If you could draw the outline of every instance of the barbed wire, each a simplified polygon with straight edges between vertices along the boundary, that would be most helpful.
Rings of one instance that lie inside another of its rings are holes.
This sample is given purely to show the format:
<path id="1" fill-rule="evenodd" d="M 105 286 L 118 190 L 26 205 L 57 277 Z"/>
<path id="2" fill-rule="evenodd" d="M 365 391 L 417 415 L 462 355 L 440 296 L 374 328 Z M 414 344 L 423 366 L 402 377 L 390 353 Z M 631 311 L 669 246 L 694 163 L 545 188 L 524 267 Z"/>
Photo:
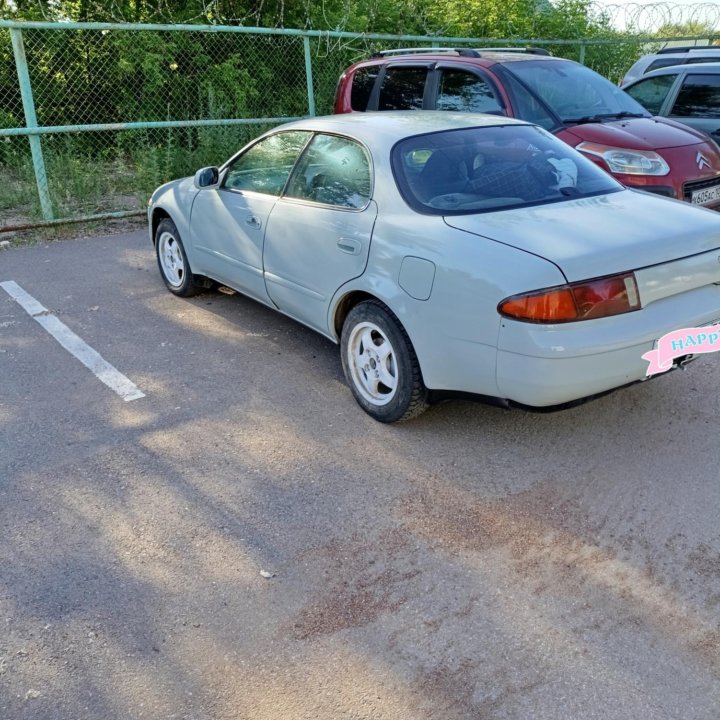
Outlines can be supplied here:
<path id="1" fill-rule="evenodd" d="M 601 21 L 610 29 L 638 35 L 652 35 L 666 30 L 668 35 L 698 36 L 720 36 L 720 0 L 685 3 L 673 1 L 625 2 L 621 0 L 592 0 L 589 5 L 589 17 Z M 227 15 L 222 0 L 197 0 L 197 15 L 183 18 L 182 24 L 225 24 L 247 26 L 262 25 L 263 0 L 243 16 Z M 305 9 L 306 20 L 304 29 L 343 31 L 351 30 L 350 21 L 353 0 L 331 3 L 335 14 L 331 20 L 326 13 L 326 0 L 299 0 Z M 116 0 L 87 0 L 87 7 L 91 9 L 89 15 L 98 21 L 133 22 L 123 10 L 124 5 Z M 155 0 L 152 22 L 172 23 L 176 22 L 171 0 Z M 60 10 L 61 4 L 36 1 L 42 18 L 48 21 L 68 20 Z M 417 7 L 425 35 L 453 34 L 453 27 L 437 27 L 422 16 L 423 2 L 418 2 Z M 554 4 L 553 0 L 537 0 L 536 12 L 530 19 L 531 25 L 542 27 L 543 10 Z M 287 27 L 286 2 L 280 1 L 271 22 L 275 27 Z M 14 0 L 0 0 L 0 17 L 13 18 L 17 7 Z M 311 22 L 311 6 L 321 5 L 320 21 Z M 380 11 L 380 3 L 373 9 L 372 2 L 368 5 L 370 24 Z M 577 17 L 568 12 L 568 31 L 577 29 Z"/>
<path id="2" fill-rule="evenodd" d="M 703 2 L 691 4 L 684 4 L 672 2 L 640 3 L 616 3 L 594 2 L 591 7 L 596 16 L 604 16 L 614 28 L 640 34 L 652 34 L 664 28 L 682 30 L 682 34 L 691 35 L 716 32 L 720 34 L 720 2 Z"/>

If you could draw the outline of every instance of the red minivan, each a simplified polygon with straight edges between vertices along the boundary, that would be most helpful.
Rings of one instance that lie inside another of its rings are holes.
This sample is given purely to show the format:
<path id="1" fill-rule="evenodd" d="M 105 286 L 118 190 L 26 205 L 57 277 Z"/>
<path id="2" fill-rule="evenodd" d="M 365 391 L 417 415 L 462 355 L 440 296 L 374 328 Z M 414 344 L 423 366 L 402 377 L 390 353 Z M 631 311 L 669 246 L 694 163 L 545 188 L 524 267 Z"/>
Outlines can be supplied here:
<path id="1" fill-rule="evenodd" d="M 340 78 L 333 112 L 428 109 L 437 110 L 492 113 L 522 119 L 540 125 L 583 153 L 625 185 L 710 208 L 720 208 L 720 148 L 705 134 L 665 118 L 653 117 L 633 99 L 605 78 L 579 63 L 549 56 L 544 51 L 532 50 L 521 52 L 500 50 L 448 49 L 429 49 L 384 51 L 347 69 Z"/>

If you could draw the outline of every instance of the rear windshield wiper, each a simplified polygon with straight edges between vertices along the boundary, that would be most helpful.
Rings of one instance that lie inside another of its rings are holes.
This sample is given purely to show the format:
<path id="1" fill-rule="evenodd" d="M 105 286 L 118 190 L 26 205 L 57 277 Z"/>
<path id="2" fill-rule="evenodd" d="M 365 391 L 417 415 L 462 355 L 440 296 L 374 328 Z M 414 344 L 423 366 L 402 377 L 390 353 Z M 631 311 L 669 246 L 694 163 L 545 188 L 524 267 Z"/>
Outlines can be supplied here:
<path id="1" fill-rule="evenodd" d="M 601 122 L 604 120 L 630 118 L 650 117 L 648 115 L 641 113 L 636 113 L 625 111 L 614 113 L 589 115 L 576 118 L 564 118 L 562 122 L 576 124 L 584 124 L 597 122 Z"/>

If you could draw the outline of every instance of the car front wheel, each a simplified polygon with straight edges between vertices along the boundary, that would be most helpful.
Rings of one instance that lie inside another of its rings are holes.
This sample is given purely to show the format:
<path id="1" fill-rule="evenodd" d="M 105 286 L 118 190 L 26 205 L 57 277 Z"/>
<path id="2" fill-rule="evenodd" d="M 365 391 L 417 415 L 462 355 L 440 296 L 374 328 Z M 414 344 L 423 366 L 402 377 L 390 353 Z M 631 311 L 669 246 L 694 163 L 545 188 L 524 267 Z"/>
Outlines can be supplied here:
<path id="1" fill-rule="evenodd" d="M 155 247 L 158 264 L 162 277 L 167 287 L 173 294 L 183 297 L 189 297 L 201 291 L 202 287 L 195 283 L 180 236 L 174 223 L 169 218 L 165 218 L 159 224 L 155 236 Z"/>
<path id="2" fill-rule="evenodd" d="M 341 355 L 344 373 L 356 400 L 363 409 L 376 420 L 386 423 L 409 419 L 418 416 L 428 407 L 427 393 L 414 349 L 405 330 L 391 311 L 378 301 L 369 300 L 356 305 L 349 313 L 344 323 L 341 338 Z"/>

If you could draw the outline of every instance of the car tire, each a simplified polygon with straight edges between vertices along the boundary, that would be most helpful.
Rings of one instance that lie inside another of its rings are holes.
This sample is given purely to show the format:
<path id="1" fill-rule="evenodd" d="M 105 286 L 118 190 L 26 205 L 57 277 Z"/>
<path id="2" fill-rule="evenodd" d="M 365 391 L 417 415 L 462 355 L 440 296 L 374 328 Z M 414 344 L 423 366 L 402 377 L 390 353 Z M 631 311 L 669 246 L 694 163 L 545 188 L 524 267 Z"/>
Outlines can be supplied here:
<path id="1" fill-rule="evenodd" d="M 155 235 L 155 245 L 156 257 L 162 278 L 169 291 L 180 297 L 190 297 L 205 289 L 202 285 L 196 282 L 197 278 L 192 273 L 180 235 L 173 221 L 165 217 L 158 225 Z"/>
<path id="2" fill-rule="evenodd" d="M 393 313 L 379 301 L 369 300 L 360 303 L 352 308 L 344 322 L 341 337 L 341 356 L 344 374 L 356 400 L 365 412 L 378 421 L 388 423 L 415 418 L 428 408 L 428 393 L 423 381 L 419 363 L 408 334 Z"/>

